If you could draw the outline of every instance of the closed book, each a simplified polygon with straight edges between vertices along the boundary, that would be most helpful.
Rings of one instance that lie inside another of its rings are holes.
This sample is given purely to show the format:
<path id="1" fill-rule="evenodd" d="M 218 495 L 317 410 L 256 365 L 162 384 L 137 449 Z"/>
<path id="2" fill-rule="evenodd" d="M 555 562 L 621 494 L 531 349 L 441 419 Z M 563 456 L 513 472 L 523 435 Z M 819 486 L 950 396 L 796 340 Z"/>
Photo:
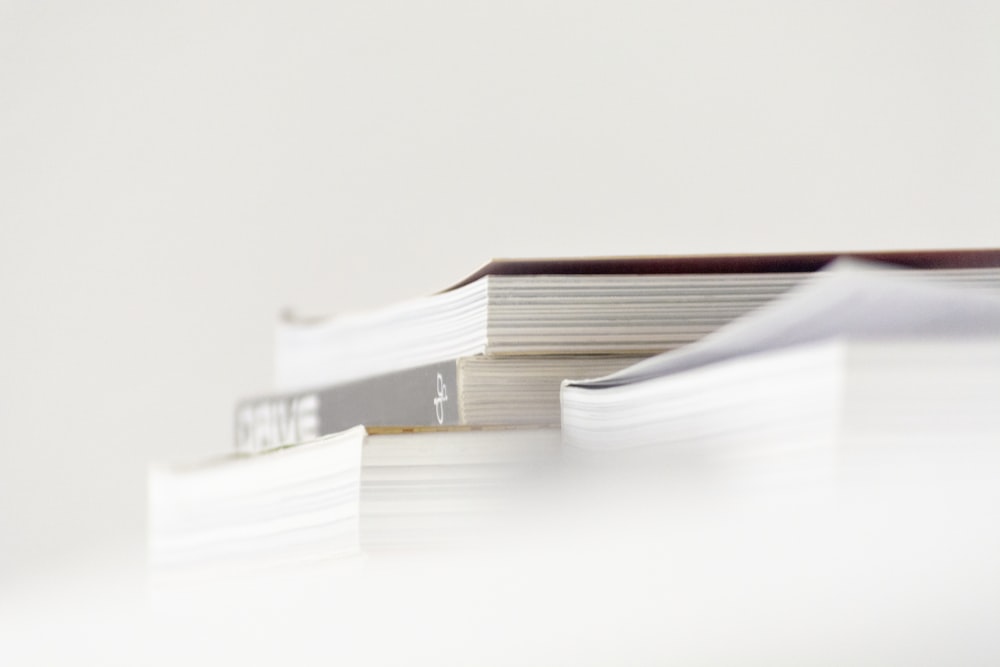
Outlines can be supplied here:
<path id="1" fill-rule="evenodd" d="M 307 320 L 286 319 L 279 326 L 276 339 L 276 382 L 278 391 L 300 391 L 473 356 L 637 355 L 647 356 L 679 348 L 762 306 L 814 275 L 822 266 L 841 255 L 891 262 L 931 276 L 937 280 L 1000 289 L 1000 251 L 994 250 L 820 254 L 500 260 L 492 262 L 446 291 L 370 312 Z"/>
<path id="2" fill-rule="evenodd" d="M 554 461 L 560 438 L 558 429 L 534 429 L 375 434 L 359 426 L 301 444 L 250 456 L 236 454 L 192 465 L 156 465 L 149 470 L 149 556 L 154 587 L 163 590 L 267 572 L 292 572 L 333 562 L 358 554 L 464 542 L 486 531 L 490 517 L 500 516 L 524 495 L 520 492 Z"/>
<path id="3" fill-rule="evenodd" d="M 994 404 L 1000 388 L 1000 295 L 926 281 L 907 271 L 877 270 L 848 262 L 821 273 L 816 280 L 684 349 L 653 357 L 606 377 L 585 381 L 566 381 L 562 389 L 562 429 L 565 443 L 594 451 L 645 446 L 667 446 L 674 452 L 746 454 L 823 444 L 935 441 L 940 444 L 1000 441 L 1000 420 Z"/>
<path id="4" fill-rule="evenodd" d="M 154 585 L 167 587 L 271 570 L 291 569 L 360 553 L 359 531 L 362 449 L 367 433 L 360 427 L 294 447 L 276 450 L 260 456 L 229 456 L 191 465 L 158 465 L 150 468 L 148 476 L 149 502 L 149 556 Z"/>
<path id="5" fill-rule="evenodd" d="M 466 428 L 531 427 L 559 426 L 559 389 L 563 379 L 602 376 L 641 360 L 635 356 L 492 357 L 474 356 L 404 370 L 313 390 L 250 399 L 242 402 L 236 407 L 235 448 L 240 453 L 254 453 L 310 440 L 360 425 L 372 432 Z"/>

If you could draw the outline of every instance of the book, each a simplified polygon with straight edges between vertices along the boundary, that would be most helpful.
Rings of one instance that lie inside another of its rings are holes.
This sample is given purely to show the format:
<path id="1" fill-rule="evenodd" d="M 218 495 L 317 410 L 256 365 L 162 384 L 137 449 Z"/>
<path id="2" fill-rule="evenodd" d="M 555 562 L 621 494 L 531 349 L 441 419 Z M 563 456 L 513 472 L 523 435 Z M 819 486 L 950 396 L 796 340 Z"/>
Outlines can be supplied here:
<path id="1" fill-rule="evenodd" d="M 253 455 L 235 454 L 195 465 L 153 466 L 149 472 L 149 561 L 157 585 L 163 587 L 334 562 L 360 554 L 453 543 L 471 538 L 489 514 L 499 512 L 517 497 L 517 489 L 530 475 L 553 461 L 560 443 L 559 429 L 535 429 L 375 434 L 360 426 L 300 444 Z"/>
<path id="2" fill-rule="evenodd" d="M 622 355 L 647 356 L 682 347 L 767 303 L 805 280 L 841 254 L 495 260 L 444 292 L 366 313 L 311 320 L 286 319 L 279 324 L 276 339 L 276 383 L 278 392 L 296 392 L 479 355 L 495 356 Z M 994 250 L 846 253 L 871 260 L 887 261 L 935 276 L 937 280 L 996 288 L 1000 283 L 1000 251 Z"/>
<path id="3" fill-rule="evenodd" d="M 1000 387 L 1000 295 L 926 281 L 911 272 L 879 269 L 843 261 L 765 307 L 680 350 L 656 356 L 603 378 L 564 382 L 561 393 L 564 442 L 587 449 L 616 449 L 649 445 L 712 447 L 734 453 L 824 443 L 892 438 L 905 441 L 946 440 L 950 437 L 1000 438 L 993 398 Z"/>
<path id="4" fill-rule="evenodd" d="M 360 427 L 306 443 L 256 456 L 229 456 L 194 465 L 153 466 L 148 473 L 149 553 L 151 569 L 157 581 L 166 585 L 302 565 L 358 554 L 360 549 L 359 534 L 362 447 L 367 433 Z"/>
<path id="5" fill-rule="evenodd" d="M 430 548 L 434 549 L 471 544 L 481 538 L 488 538 L 494 522 L 519 505 L 527 492 L 559 459 L 561 436 L 558 428 L 371 434 L 364 445 L 360 513 L 360 547 L 367 554 L 394 553 Z"/>
<path id="6" fill-rule="evenodd" d="M 641 356 L 571 356 L 560 357 L 467 357 L 318 389 L 245 400 L 236 407 L 235 446 L 237 452 L 253 453 L 315 439 L 363 424 L 369 433 L 456 428 L 543 427 L 558 426 L 560 420 L 559 387 L 565 378 L 605 375 L 639 361 Z"/>

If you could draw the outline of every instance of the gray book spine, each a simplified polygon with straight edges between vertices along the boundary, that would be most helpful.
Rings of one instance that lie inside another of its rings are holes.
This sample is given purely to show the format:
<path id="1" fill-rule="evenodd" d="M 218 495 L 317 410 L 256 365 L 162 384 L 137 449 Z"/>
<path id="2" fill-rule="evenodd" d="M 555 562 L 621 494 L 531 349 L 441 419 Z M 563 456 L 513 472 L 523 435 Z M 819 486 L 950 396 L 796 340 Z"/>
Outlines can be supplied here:
<path id="1" fill-rule="evenodd" d="M 235 448 L 238 453 L 257 453 L 310 440 L 361 425 L 372 428 L 430 428 L 462 425 L 459 405 L 458 360 L 421 367 L 315 390 L 246 400 L 237 405 L 235 419 Z"/>

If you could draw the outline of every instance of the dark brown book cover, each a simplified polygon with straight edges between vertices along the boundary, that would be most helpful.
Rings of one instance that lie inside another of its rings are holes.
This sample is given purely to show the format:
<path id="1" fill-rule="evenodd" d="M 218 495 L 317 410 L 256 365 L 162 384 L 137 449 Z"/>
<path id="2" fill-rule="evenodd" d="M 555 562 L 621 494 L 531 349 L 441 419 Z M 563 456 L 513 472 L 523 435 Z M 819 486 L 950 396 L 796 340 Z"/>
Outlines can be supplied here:
<path id="1" fill-rule="evenodd" d="M 494 259 L 446 291 L 468 284 L 488 275 L 583 275 L 622 274 L 633 275 L 658 274 L 770 273 L 814 272 L 837 258 L 848 257 L 887 263 L 914 269 L 959 269 L 1000 267 L 1000 249 L 945 249 L 939 250 L 852 251 L 823 253 L 694 255 L 660 256 L 537 258 L 527 259 Z"/>

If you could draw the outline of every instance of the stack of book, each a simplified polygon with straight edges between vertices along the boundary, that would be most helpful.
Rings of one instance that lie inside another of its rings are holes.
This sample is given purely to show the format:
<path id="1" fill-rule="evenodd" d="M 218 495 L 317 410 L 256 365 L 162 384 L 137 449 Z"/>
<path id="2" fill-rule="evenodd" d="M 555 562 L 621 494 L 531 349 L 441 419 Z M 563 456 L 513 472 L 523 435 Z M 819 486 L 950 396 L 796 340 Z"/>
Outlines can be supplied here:
<path id="1" fill-rule="evenodd" d="M 822 268 L 839 257 L 835 254 L 515 260 L 495 261 L 443 292 L 374 312 L 308 321 L 283 320 L 276 336 L 276 393 L 237 404 L 233 457 L 190 468 L 162 467 L 151 472 L 151 555 L 157 571 L 180 571 L 196 566 L 224 569 L 235 559 L 245 568 L 447 541 L 473 530 L 481 514 L 515 492 L 528 471 L 552 463 L 563 446 L 604 449 L 643 445 L 702 448 L 708 441 L 738 448 L 742 442 L 799 443 L 804 433 L 832 433 L 843 423 L 832 409 L 846 390 L 851 401 L 876 387 L 904 397 L 913 368 L 962 369 L 934 376 L 953 389 L 974 377 L 988 384 L 989 376 L 976 362 L 993 358 L 989 343 L 966 344 L 969 338 L 1000 334 L 1000 250 L 852 254 L 854 258 L 906 267 L 906 272 Z M 850 424 L 880 423 L 879 415 L 924 413 L 933 398 L 891 400 L 851 417 Z M 897 346 L 895 342 L 932 336 L 940 342 Z"/>

